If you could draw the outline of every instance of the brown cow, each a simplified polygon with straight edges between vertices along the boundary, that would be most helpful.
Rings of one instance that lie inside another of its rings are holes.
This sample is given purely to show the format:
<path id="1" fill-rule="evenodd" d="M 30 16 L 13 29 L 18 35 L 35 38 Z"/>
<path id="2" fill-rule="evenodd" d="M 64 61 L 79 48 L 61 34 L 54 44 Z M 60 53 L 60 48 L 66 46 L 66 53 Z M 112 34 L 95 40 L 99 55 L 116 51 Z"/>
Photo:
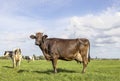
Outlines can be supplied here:
<path id="1" fill-rule="evenodd" d="M 19 49 L 12 50 L 14 51 L 5 51 L 4 56 L 9 57 L 12 59 L 13 64 L 13 68 L 17 67 L 18 65 L 19 67 L 22 59 L 21 49 L 17 48 Z"/>
<path id="2" fill-rule="evenodd" d="M 56 64 L 57 66 L 57 60 L 59 59 L 68 61 L 75 60 L 78 62 L 82 62 L 83 64 L 83 68 L 82 73 L 84 73 L 88 63 L 89 60 L 90 62 L 90 44 L 88 39 L 80 38 L 82 39 L 78 38 L 80 39 L 68 39 L 52 38 L 46 38 L 48 37 L 47 35 L 43 35 L 43 33 L 39 32 L 37 33 L 35 34 L 37 35 L 31 35 L 30 38 L 35 39 L 35 44 L 39 46 L 43 53 L 47 61 L 48 60 L 52 61 L 52 64 L 54 69 L 54 73 L 57 73 Z"/>

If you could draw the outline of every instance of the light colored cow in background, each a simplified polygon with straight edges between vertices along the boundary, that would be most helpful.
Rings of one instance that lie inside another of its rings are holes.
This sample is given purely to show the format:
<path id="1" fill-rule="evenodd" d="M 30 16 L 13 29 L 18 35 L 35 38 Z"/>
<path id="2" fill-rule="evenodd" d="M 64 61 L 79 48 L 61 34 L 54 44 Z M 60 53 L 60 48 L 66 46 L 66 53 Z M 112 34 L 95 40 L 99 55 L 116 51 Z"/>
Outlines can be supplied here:
<path id="1" fill-rule="evenodd" d="M 5 51 L 4 56 L 10 57 L 12 60 L 13 64 L 13 68 L 17 67 L 18 65 L 19 67 L 22 59 L 21 49 L 18 48 L 12 51 Z"/>
<path id="2" fill-rule="evenodd" d="M 25 58 L 28 62 L 29 64 L 30 61 L 34 61 L 34 56 L 25 56 Z"/>

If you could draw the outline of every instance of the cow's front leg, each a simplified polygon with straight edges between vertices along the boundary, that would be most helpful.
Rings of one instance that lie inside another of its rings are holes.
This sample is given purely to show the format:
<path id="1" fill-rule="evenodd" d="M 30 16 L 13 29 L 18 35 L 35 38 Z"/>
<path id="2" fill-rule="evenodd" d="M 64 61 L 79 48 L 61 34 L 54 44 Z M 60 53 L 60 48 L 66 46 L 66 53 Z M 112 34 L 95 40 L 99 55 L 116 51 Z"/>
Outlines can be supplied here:
<path id="1" fill-rule="evenodd" d="M 21 60 L 18 61 L 18 66 L 20 66 Z"/>
<path id="2" fill-rule="evenodd" d="M 20 61 L 16 61 L 16 67 L 19 67 L 20 65 Z"/>
<path id="3" fill-rule="evenodd" d="M 18 61 L 16 61 L 16 68 L 18 65 Z"/>
<path id="4" fill-rule="evenodd" d="M 54 71 L 54 73 L 57 73 L 56 64 L 57 66 L 57 59 L 55 58 L 56 59 L 52 59 L 52 64 Z"/>
<path id="5" fill-rule="evenodd" d="M 13 61 L 13 68 L 17 67 L 16 66 L 16 63 L 14 59 Z"/>

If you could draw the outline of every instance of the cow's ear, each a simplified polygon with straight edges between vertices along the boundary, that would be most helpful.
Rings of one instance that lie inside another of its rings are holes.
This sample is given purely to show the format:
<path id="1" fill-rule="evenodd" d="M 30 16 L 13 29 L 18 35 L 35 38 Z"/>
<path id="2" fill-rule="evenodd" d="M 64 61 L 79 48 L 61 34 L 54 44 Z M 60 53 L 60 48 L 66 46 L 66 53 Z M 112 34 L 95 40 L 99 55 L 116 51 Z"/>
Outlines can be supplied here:
<path id="1" fill-rule="evenodd" d="M 35 39 L 37 37 L 33 35 L 30 35 L 31 40 L 32 39 Z"/>
<path id="2" fill-rule="evenodd" d="M 19 51 L 21 54 L 21 49 L 19 47 Z"/>
<path id="3" fill-rule="evenodd" d="M 45 40 L 48 36 L 46 35 L 44 35 Z"/>
<path id="4" fill-rule="evenodd" d="M 42 38 L 43 43 L 48 36 L 46 35 L 45 34 Z"/>

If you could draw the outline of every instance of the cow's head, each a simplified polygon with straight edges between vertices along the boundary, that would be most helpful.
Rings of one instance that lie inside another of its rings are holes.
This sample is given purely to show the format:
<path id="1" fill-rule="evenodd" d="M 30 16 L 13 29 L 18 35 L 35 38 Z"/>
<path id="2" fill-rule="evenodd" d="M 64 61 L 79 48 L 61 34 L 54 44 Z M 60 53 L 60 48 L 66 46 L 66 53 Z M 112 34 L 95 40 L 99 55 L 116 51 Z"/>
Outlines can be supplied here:
<path id="1" fill-rule="evenodd" d="M 15 55 L 17 54 L 21 55 L 21 49 L 19 48 L 15 49 L 13 51 Z"/>
<path id="2" fill-rule="evenodd" d="M 43 33 L 39 32 L 37 33 L 35 34 L 37 35 L 31 35 L 30 37 L 31 39 L 35 39 L 35 44 L 37 45 L 41 45 L 42 42 L 43 44 L 45 40 L 48 36 L 47 35 L 43 35 Z"/>
<path id="3" fill-rule="evenodd" d="M 4 56 L 9 56 L 9 52 L 5 51 Z"/>

